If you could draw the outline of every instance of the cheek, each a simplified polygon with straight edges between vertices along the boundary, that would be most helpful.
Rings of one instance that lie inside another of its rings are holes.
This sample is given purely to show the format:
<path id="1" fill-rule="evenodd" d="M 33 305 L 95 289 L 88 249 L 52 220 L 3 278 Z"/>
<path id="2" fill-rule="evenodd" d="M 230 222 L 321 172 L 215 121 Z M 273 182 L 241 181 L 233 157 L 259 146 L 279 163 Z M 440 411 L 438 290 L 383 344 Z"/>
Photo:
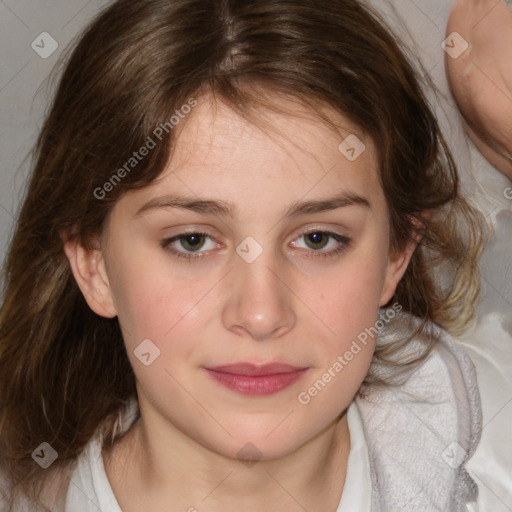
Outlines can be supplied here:
<path id="1" fill-rule="evenodd" d="M 364 262 L 359 260 L 358 266 L 349 266 L 341 272 L 338 280 L 330 284 L 329 288 L 319 295 L 318 310 L 330 332 L 317 340 L 318 365 L 300 389 L 297 400 L 309 418 L 315 417 L 320 424 L 330 419 L 334 411 L 342 411 L 347 407 L 368 373 L 372 361 L 377 333 L 379 329 L 379 304 L 381 285 L 383 281 L 383 266 L 370 261 Z M 312 288 L 310 297 L 315 296 Z"/>
<path id="2" fill-rule="evenodd" d="M 180 397 L 186 401 L 180 383 L 188 381 L 191 368 L 196 368 L 197 346 L 201 337 L 206 330 L 202 327 L 212 315 L 212 303 L 208 296 L 201 299 L 206 292 L 204 284 L 183 283 L 174 279 L 165 279 L 153 269 L 132 280 L 125 288 L 119 318 L 123 333 L 126 350 L 136 377 L 148 398 L 161 396 L 162 391 L 167 396 Z"/>
<path id="3" fill-rule="evenodd" d="M 156 256 L 153 248 L 152 254 L 145 252 L 138 254 L 134 252 L 118 260 L 110 280 L 120 323 L 123 329 L 127 345 L 132 348 L 148 337 L 160 346 L 177 331 L 182 324 L 195 323 L 199 320 L 199 304 L 212 286 L 212 277 L 201 279 L 184 278 L 175 264 L 171 265 L 164 252 Z M 129 254 L 118 248 L 117 254 Z"/>
<path id="4" fill-rule="evenodd" d="M 346 340 L 346 335 L 355 336 L 364 328 L 374 323 L 379 311 L 380 300 L 385 279 L 387 259 L 384 244 L 374 244 L 371 249 L 354 252 L 339 269 L 336 273 L 335 279 L 330 279 L 324 283 L 323 290 L 319 295 L 320 310 L 325 312 L 328 323 L 333 326 L 333 331 L 346 334 L 340 337 Z M 308 296 L 315 297 L 315 290 L 312 286 L 308 291 Z"/>

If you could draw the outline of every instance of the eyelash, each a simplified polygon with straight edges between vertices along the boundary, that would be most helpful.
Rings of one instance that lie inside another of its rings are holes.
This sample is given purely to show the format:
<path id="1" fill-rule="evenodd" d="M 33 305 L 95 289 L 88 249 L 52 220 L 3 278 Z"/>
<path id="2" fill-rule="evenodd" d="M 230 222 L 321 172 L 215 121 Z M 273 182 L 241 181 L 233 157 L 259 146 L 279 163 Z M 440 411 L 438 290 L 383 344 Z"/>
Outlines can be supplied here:
<path id="1" fill-rule="evenodd" d="M 345 251 L 350 246 L 351 240 L 347 237 L 329 231 L 311 230 L 301 234 L 298 238 L 304 237 L 313 233 L 326 235 L 338 242 L 338 246 L 336 248 L 329 251 L 313 250 L 306 250 L 310 257 L 333 257 L 338 255 Z M 214 240 L 208 233 L 197 231 L 192 232 L 182 233 L 171 238 L 165 239 L 160 243 L 161 247 L 178 259 L 182 259 L 183 258 L 191 262 L 204 257 L 202 252 L 198 252 L 196 256 L 194 253 L 185 253 L 170 247 L 172 243 L 192 235 L 204 236 Z"/>

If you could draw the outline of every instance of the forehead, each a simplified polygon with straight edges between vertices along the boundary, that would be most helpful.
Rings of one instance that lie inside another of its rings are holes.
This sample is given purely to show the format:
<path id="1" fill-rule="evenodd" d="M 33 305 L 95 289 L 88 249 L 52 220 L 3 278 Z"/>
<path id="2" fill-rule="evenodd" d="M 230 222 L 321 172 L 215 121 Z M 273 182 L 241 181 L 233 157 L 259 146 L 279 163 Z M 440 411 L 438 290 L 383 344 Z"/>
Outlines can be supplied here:
<path id="1" fill-rule="evenodd" d="M 191 197 L 212 197 L 254 208 L 277 203 L 283 205 L 290 204 L 301 198 L 310 199 L 323 198 L 340 193 L 380 200 L 382 195 L 379 179 L 376 152 L 372 140 L 350 121 L 339 114 L 335 115 L 336 129 L 319 119 L 317 113 L 294 100 L 280 97 L 276 105 L 277 111 L 261 108 L 256 113 L 259 122 L 255 123 L 236 112 L 229 106 L 209 95 L 198 98 L 198 104 L 177 131 L 171 157 L 164 172 L 148 187 L 129 193 L 134 200 L 133 209 L 154 197 L 168 193 Z"/>

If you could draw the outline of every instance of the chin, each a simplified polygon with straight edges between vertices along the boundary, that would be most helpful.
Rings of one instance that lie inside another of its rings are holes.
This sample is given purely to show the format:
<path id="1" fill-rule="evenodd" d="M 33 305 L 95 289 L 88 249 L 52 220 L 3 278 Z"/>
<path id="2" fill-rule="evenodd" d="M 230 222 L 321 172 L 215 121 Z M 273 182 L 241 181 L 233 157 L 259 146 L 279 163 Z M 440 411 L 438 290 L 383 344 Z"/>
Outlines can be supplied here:
<path id="1" fill-rule="evenodd" d="M 309 437 L 306 432 L 301 435 L 297 432 L 291 433 L 289 428 L 287 429 L 275 422 L 256 429 L 254 425 L 247 425 L 244 429 L 242 426 L 236 431 L 227 427 L 227 429 L 234 437 L 223 436 L 214 440 L 210 439 L 207 445 L 209 449 L 218 453 L 223 456 L 249 462 L 256 462 L 262 460 L 273 460 L 283 458 L 296 450 L 306 442 L 309 438 L 314 436 L 313 432 Z M 282 431 L 278 432 L 281 427 Z"/>

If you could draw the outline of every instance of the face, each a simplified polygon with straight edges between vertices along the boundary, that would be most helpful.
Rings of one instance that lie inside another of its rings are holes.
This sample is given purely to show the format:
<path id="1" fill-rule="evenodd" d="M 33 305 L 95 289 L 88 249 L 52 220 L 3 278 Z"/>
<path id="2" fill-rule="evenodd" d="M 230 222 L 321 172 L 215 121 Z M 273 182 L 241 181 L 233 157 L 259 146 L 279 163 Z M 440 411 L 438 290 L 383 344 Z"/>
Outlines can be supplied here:
<path id="1" fill-rule="evenodd" d="M 313 117 L 305 118 L 294 102 L 280 102 L 285 114 L 266 114 L 278 133 L 261 131 L 226 107 L 205 95 L 182 128 L 173 156 L 164 173 L 151 186 L 127 193 L 117 202 L 106 223 L 100 253 L 84 253 L 76 259 L 89 265 L 86 272 L 74 271 L 92 309 L 105 316 L 118 315 L 128 354 L 136 376 L 141 413 L 157 432 L 176 432 L 216 452 L 235 458 L 245 443 L 252 443 L 266 460 L 283 456 L 298 448 L 334 422 L 348 406 L 368 371 L 374 348 L 373 337 L 353 343 L 378 320 L 378 308 L 390 300 L 410 258 L 410 252 L 390 255 L 386 200 L 379 184 L 376 151 L 371 141 L 344 119 L 339 136 Z M 357 159 L 347 159 L 337 147 L 349 134 L 356 135 L 367 147 Z M 318 380 L 316 391 L 308 392 Z"/>
<path id="2" fill-rule="evenodd" d="M 508 7 L 504 1 L 488 0 L 458 0 L 453 6 L 448 23 L 447 34 L 458 32 L 469 46 L 467 50 L 456 58 L 446 56 L 446 66 L 449 80 L 455 99 L 468 124 L 468 133 L 478 148 L 491 164 L 512 180 L 512 70 L 510 63 L 512 56 L 512 1 Z M 464 44 L 461 39 L 457 44 Z"/>

